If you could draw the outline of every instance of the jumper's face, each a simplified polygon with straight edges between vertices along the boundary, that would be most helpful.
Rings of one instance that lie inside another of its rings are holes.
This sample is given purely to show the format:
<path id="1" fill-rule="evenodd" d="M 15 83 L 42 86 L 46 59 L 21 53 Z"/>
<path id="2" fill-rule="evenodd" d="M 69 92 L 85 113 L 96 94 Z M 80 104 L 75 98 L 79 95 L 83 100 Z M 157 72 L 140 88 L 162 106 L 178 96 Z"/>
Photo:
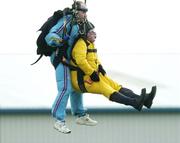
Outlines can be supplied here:
<path id="1" fill-rule="evenodd" d="M 79 10 L 77 13 L 77 17 L 80 22 L 84 22 L 87 17 L 86 11 Z"/>
<path id="2" fill-rule="evenodd" d="M 93 43 L 94 41 L 95 43 L 96 35 L 96 31 L 95 33 L 94 29 L 90 30 L 87 34 L 87 40 Z"/>
<path id="3" fill-rule="evenodd" d="M 88 10 L 86 4 L 82 2 L 78 2 L 77 7 L 77 15 L 76 16 L 78 21 L 80 22 L 84 22 L 87 17 L 86 13 L 87 13 Z"/>

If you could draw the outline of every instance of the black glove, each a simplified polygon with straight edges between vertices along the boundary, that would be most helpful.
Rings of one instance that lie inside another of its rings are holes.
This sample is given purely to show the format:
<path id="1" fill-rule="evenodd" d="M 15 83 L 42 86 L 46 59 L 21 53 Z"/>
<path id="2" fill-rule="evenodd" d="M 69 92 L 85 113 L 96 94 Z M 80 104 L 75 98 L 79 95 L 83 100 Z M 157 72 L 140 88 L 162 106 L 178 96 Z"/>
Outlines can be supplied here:
<path id="1" fill-rule="evenodd" d="M 57 55 L 58 58 L 62 60 L 63 57 L 67 58 L 67 48 L 63 46 L 64 47 L 59 47 Z"/>
<path id="2" fill-rule="evenodd" d="M 98 71 L 102 73 L 103 76 L 104 74 L 105 76 L 106 72 L 103 68 L 102 65 L 99 65 L 98 67 Z"/>
<path id="3" fill-rule="evenodd" d="M 90 76 L 90 77 L 92 81 L 97 82 L 100 80 L 97 72 L 95 70 Z"/>

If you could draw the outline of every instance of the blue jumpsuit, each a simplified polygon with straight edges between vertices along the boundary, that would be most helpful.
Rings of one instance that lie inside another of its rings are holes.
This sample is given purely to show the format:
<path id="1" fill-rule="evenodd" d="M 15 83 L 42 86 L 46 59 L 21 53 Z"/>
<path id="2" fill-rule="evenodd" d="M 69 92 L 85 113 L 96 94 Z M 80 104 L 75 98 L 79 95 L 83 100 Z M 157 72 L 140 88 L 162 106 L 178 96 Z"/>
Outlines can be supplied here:
<path id="1" fill-rule="evenodd" d="M 61 121 L 65 121 L 66 112 L 66 108 L 69 96 L 70 96 L 71 110 L 72 114 L 75 115 L 82 116 L 86 114 L 83 105 L 82 93 L 76 92 L 73 88 L 71 82 L 70 71 L 68 67 L 63 65 L 64 64 L 60 63 L 59 64 L 56 69 L 55 74 L 56 74 L 56 78 L 58 93 L 56 98 L 52 106 L 52 110 L 51 110 L 53 117 Z M 62 39 L 64 31 L 64 25 L 66 25 L 66 28 L 67 32 L 70 31 L 68 37 L 69 37 L 68 42 L 69 48 L 68 46 L 67 54 L 70 59 L 70 54 L 73 43 L 75 39 L 78 35 L 79 27 L 77 24 L 74 24 L 71 29 L 70 21 L 72 20 L 72 15 L 67 15 L 60 19 L 55 26 L 52 27 L 49 32 L 46 36 L 45 39 L 48 45 L 50 46 L 62 48 L 60 47 L 62 43 L 60 42 Z M 55 51 L 51 56 L 51 63 L 52 63 L 55 56 Z"/>

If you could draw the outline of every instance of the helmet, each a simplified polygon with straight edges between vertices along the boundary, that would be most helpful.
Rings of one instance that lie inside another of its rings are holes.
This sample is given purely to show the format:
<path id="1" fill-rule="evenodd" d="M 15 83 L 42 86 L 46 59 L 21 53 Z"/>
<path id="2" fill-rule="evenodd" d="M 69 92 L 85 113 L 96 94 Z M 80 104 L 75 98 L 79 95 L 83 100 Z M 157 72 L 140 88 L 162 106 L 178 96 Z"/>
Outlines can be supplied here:
<path id="1" fill-rule="evenodd" d="M 87 21 L 86 22 L 86 34 L 91 30 L 95 28 L 95 27 L 91 22 Z"/>
<path id="2" fill-rule="evenodd" d="M 88 32 L 96 27 L 90 22 L 86 20 L 84 23 L 80 23 L 79 26 L 79 33 L 82 37 L 86 37 Z"/>
<path id="3" fill-rule="evenodd" d="M 72 9 L 79 11 L 87 12 L 88 10 L 86 4 L 81 1 L 75 1 L 72 6 Z"/>

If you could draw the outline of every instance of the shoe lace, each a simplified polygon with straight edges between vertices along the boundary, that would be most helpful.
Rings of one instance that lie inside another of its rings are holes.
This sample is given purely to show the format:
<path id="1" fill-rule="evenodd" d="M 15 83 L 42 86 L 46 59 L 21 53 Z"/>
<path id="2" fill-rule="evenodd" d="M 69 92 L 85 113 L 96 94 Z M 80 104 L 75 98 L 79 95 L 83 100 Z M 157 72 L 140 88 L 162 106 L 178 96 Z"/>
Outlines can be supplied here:
<path id="1" fill-rule="evenodd" d="M 66 131 L 69 131 L 69 129 L 65 124 L 65 123 L 61 125 L 61 128 Z"/>
<path id="2" fill-rule="evenodd" d="M 84 118 L 86 121 L 90 121 L 91 120 L 88 114 L 84 116 Z"/>

